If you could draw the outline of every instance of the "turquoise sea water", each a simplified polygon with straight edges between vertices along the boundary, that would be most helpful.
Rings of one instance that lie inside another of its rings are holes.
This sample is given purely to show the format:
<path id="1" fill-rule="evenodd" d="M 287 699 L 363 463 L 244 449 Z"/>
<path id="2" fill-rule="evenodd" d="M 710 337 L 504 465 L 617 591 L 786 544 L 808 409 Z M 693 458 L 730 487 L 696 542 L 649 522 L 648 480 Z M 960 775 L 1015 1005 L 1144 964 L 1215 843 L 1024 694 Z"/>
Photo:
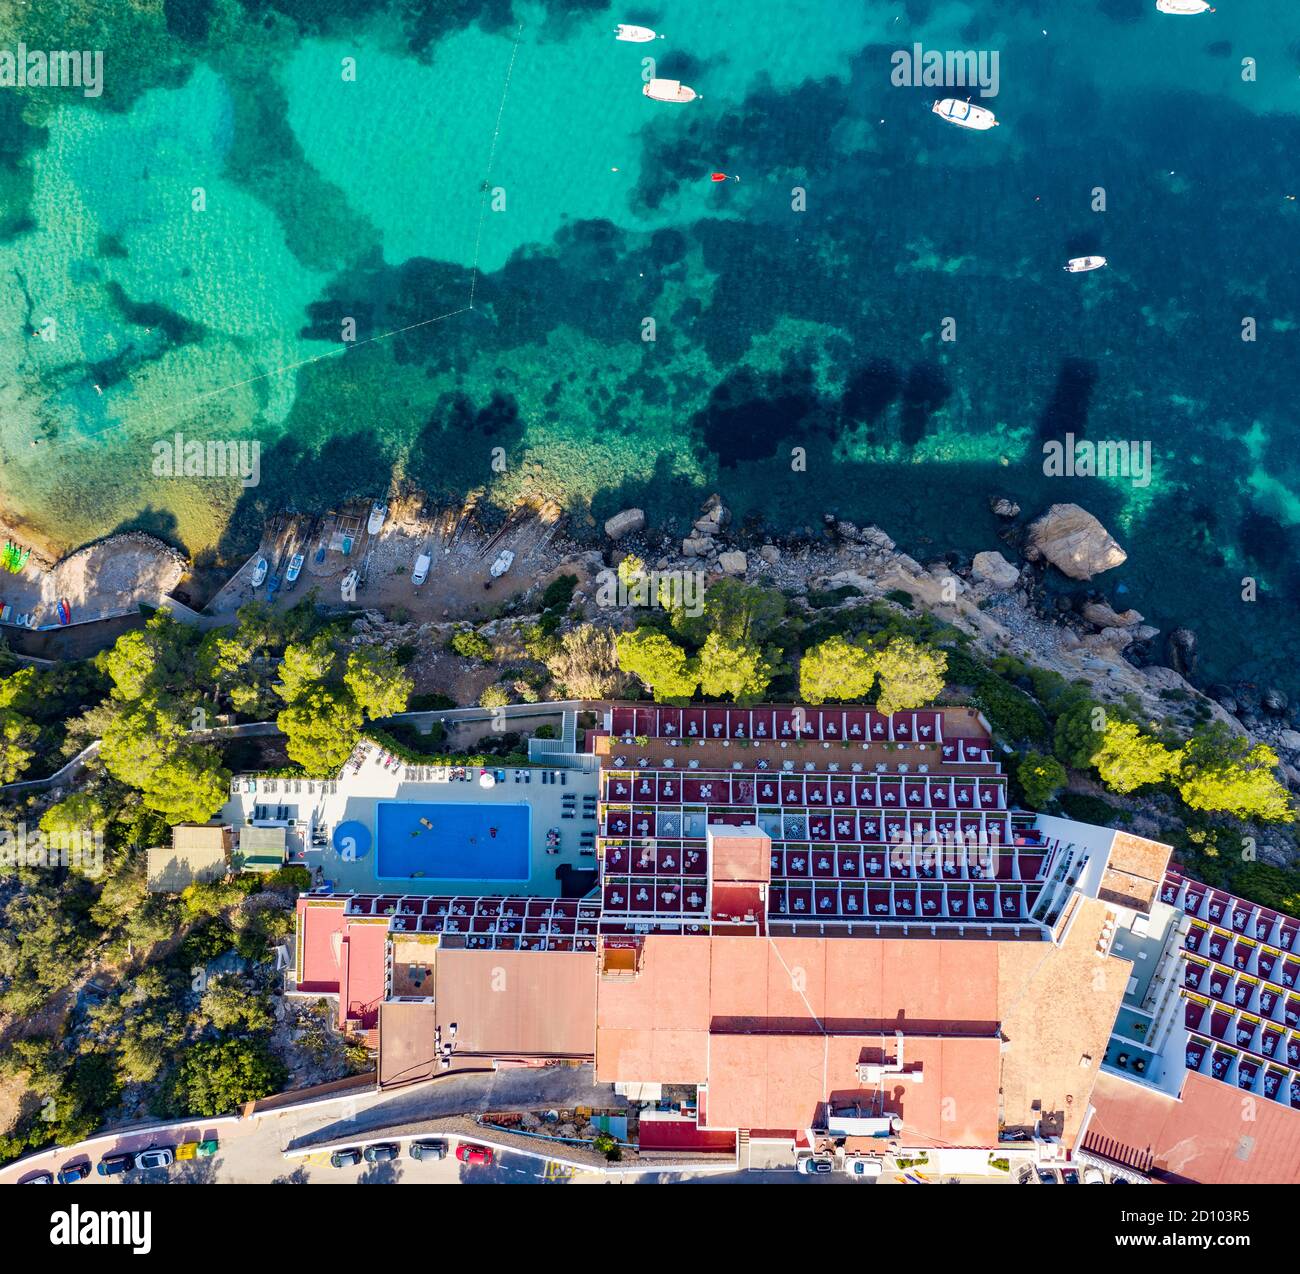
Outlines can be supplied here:
<path id="1" fill-rule="evenodd" d="M 1289 0 L 1227 3 L 1202 18 L 1163 17 L 1149 0 L 877 0 L 726 5 L 675 0 L 625 9 L 497 3 L 445 12 L 417 3 L 195 0 L 148 13 L 86 1 L 49 5 L 0 31 L 0 47 L 104 47 L 106 91 L 0 90 L 0 493 L 5 511 L 66 546 L 133 524 L 233 558 L 268 512 L 290 502 L 309 510 L 405 481 L 448 499 L 481 487 L 503 504 L 523 495 L 560 496 L 581 532 L 630 502 L 678 528 L 712 489 L 755 529 L 817 528 L 823 511 L 882 526 L 918 557 L 999 547 L 987 497 L 1008 494 L 1029 512 L 1071 499 L 1099 514 L 1131 556 L 1095 584 L 1160 627 L 1193 626 L 1210 678 L 1260 678 L 1300 690 L 1290 651 L 1299 608 L 1300 464 L 1296 424 L 1300 117 L 1300 10 Z M 999 53 L 998 130 L 980 135 L 946 126 L 927 110 L 939 90 L 893 86 L 890 55 L 914 45 Z M 262 485 L 154 478 L 150 446 L 175 433 L 261 441 Z M 1041 445 L 1064 436 L 1151 444 L 1153 480 L 1045 477 Z M 702 95 L 679 107 L 640 94 L 645 56 Z M 667 35 L 649 46 L 614 42 L 615 21 L 642 21 Z M 1065 258 L 1104 252 L 1108 270 L 1069 276 Z"/>

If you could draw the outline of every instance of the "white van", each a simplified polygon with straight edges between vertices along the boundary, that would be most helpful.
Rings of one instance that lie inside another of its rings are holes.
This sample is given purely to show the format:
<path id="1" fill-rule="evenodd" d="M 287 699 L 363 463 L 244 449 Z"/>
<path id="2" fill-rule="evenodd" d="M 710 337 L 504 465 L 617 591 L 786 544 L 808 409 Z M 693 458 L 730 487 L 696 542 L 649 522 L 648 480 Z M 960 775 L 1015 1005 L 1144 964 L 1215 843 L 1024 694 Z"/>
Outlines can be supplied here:
<path id="1" fill-rule="evenodd" d="M 417 556 L 412 576 L 412 584 L 416 587 L 421 586 L 426 580 L 431 561 L 431 556 L 425 552 Z"/>

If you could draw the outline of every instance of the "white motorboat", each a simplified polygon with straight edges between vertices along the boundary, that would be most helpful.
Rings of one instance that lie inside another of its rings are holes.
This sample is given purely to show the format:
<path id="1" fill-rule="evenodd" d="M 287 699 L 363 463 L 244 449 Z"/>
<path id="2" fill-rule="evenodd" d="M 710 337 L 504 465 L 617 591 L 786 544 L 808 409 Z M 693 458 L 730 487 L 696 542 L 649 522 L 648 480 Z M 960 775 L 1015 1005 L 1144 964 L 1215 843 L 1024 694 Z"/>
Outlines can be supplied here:
<path id="1" fill-rule="evenodd" d="M 382 528 L 386 519 L 388 510 L 386 504 L 377 501 L 372 504 L 372 508 L 368 520 L 367 529 L 370 535 L 377 535 Z"/>
<path id="2" fill-rule="evenodd" d="M 696 99 L 697 95 L 693 89 L 676 80 L 653 78 L 643 86 L 643 94 L 653 100 L 676 103 L 685 103 Z"/>
<path id="3" fill-rule="evenodd" d="M 340 581 L 340 589 L 342 600 L 347 601 L 354 601 L 356 590 L 359 580 L 359 573 L 354 569 L 347 572 Z"/>
<path id="4" fill-rule="evenodd" d="M 515 560 L 513 551 L 507 549 L 502 551 L 497 557 L 491 567 L 490 572 L 492 578 L 498 578 L 508 571 Z"/>
<path id="5" fill-rule="evenodd" d="M 1107 266 L 1107 259 L 1103 256 L 1092 255 L 1070 259 L 1064 268 L 1067 272 L 1078 273 L 1091 271 Z"/>
<path id="6" fill-rule="evenodd" d="M 1159 12 L 1176 15 L 1194 15 L 1206 12 L 1215 12 L 1213 6 L 1209 4 L 1207 0 L 1156 0 L 1156 8 Z"/>
<path id="7" fill-rule="evenodd" d="M 952 124 L 964 128 L 979 131 L 985 131 L 997 126 L 998 122 L 994 114 L 986 108 L 978 106 L 967 100 L 951 99 L 943 99 L 932 104 L 932 111 Z"/>
<path id="8" fill-rule="evenodd" d="M 647 27 L 631 24 L 619 24 L 616 28 L 615 34 L 616 40 L 623 42 L 646 43 L 662 37 L 658 36 L 656 32 Z"/>
<path id="9" fill-rule="evenodd" d="M 292 557 L 286 571 L 285 578 L 286 585 L 293 585 L 298 579 L 304 560 L 304 555 L 300 552 L 295 552 Z"/>
<path id="10" fill-rule="evenodd" d="M 257 561 L 253 570 L 250 582 L 253 588 L 260 586 L 266 578 L 269 569 L 269 565 L 267 560 L 264 556 L 260 556 Z"/>

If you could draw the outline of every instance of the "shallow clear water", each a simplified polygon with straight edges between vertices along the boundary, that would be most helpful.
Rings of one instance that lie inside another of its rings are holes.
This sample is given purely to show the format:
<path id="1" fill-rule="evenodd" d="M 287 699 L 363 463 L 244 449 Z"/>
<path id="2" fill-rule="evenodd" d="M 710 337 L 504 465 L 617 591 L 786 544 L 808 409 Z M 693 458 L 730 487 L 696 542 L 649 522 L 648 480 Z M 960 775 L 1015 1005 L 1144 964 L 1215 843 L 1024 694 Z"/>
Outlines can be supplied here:
<path id="1" fill-rule="evenodd" d="M 681 2 L 562 15 L 537 5 L 495 6 L 442 29 L 421 23 L 419 5 L 247 3 L 241 19 L 206 27 L 201 3 L 169 32 L 161 15 L 136 15 L 105 39 L 105 97 L 0 89 L 0 453 L 3 508 L 64 545 L 134 524 L 231 556 L 249 543 L 263 514 L 290 502 L 309 510 L 404 479 L 448 498 L 485 485 L 503 502 L 531 493 L 563 496 L 581 530 L 631 502 L 678 526 L 716 488 L 741 518 L 774 532 L 819 525 L 823 511 L 883 526 L 916 556 L 998 547 L 988 496 L 1008 494 L 1030 512 L 1069 499 L 1097 512 L 1131 556 L 1096 585 L 1166 630 L 1181 622 L 1198 630 L 1207 674 L 1272 679 L 1293 689 L 1300 476 L 1295 420 L 1300 206 L 1300 10 L 1286 0 L 1255 0 L 1197 18 L 1163 17 L 1148 0 L 1083 3 L 763 3 L 746 7 Z M 984 135 L 953 129 L 927 110 L 939 90 L 891 85 L 891 53 L 913 46 L 998 51 L 1000 128 Z M 262 483 L 154 477 L 151 446 L 180 430 L 190 437 L 261 441 Z M 1152 481 L 1045 476 L 1042 442 L 1067 435 L 1151 444 Z M 648 101 L 639 93 L 644 55 L 702 95 L 684 107 Z M 614 20 L 643 21 L 668 35 L 648 47 L 614 42 Z M 82 9 L 64 4 L 47 25 L 72 44 Z M 1104 252 L 1108 270 L 1070 276 L 1065 258 Z M 0 41 L 53 47 L 56 38 L 29 25 Z M 1258 601 L 1242 602 L 1243 578 L 1258 580 Z"/>

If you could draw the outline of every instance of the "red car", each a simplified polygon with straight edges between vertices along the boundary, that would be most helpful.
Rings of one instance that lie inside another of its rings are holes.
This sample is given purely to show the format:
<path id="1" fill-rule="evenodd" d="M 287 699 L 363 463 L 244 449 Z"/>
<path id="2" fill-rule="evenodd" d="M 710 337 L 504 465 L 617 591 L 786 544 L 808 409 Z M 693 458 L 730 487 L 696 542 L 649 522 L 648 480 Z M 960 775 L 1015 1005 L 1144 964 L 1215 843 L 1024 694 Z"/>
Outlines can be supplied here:
<path id="1" fill-rule="evenodd" d="M 456 1150 L 456 1158 L 461 1162 L 470 1166 L 491 1166 L 494 1161 L 494 1153 L 491 1148 L 469 1143 L 461 1143 Z"/>

